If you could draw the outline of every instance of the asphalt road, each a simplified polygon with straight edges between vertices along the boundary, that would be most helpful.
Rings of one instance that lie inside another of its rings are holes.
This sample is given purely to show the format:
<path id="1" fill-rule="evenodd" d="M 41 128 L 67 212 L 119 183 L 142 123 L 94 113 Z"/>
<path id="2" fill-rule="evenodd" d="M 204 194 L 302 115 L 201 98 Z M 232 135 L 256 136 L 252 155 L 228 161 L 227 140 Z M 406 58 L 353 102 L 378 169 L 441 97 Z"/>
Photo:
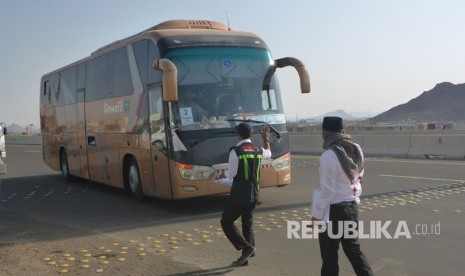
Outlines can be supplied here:
<path id="1" fill-rule="evenodd" d="M 288 221 L 302 222 L 309 219 L 312 191 L 318 184 L 318 156 L 292 155 L 292 184 L 286 187 L 261 189 L 261 204 L 256 210 L 255 221 L 257 253 L 248 266 L 232 269 L 228 265 L 240 255 L 225 238 L 220 228 L 219 219 L 226 196 L 217 196 L 173 202 L 156 200 L 140 203 L 122 191 L 81 179 L 66 184 L 57 172 L 52 171 L 42 163 L 40 146 L 9 145 L 8 149 L 7 174 L 0 178 L 0 275 L 50 275 L 58 274 L 85 275 L 319 275 L 320 262 L 318 241 L 310 237 L 302 238 L 304 233 L 297 231 L 299 237 L 288 238 Z M 362 240 L 362 247 L 377 275 L 463 275 L 463 261 L 465 257 L 465 161 L 419 160 L 367 158 L 360 218 L 364 222 L 366 231 L 371 236 Z M 341 275 L 355 275 L 341 249 L 340 254 Z M 385 225 L 384 232 L 380 231 L 379 225 Z"/>

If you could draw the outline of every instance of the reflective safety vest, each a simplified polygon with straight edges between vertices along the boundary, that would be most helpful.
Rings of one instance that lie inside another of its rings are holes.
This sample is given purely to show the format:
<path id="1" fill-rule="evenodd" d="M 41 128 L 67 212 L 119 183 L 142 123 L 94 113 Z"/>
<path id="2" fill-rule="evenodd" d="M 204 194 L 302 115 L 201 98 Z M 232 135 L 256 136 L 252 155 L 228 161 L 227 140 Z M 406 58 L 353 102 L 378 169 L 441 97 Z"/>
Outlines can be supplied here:
<path id="1" fill-rule="evenodd" d="M 253 206 L 257 203 L 259 196 L 259 180 L 262 155 L 263 155 L 262 149 L 249 143 L 244 143 L 239 146 L 236 146 L 232 148 L 236 153 L 239 161 L 237 173 L 233 180 L 233 182 L 230 193 L 231 199 L 239 208 L 249 208 Z"/>

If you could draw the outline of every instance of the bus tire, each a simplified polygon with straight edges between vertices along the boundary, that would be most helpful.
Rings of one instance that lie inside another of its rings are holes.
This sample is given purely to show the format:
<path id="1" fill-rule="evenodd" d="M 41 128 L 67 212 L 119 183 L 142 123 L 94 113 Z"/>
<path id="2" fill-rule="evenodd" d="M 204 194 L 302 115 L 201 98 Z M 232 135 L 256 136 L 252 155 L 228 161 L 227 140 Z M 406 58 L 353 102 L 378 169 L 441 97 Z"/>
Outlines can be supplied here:
<path id="1" fill-rule="evenodd" d="M 140 175 L 139 168 L 137 161 L 133 158 L 131 157 L 128 161 L 126 166 L 125 167 L 125 172 L 127 187 L 129 190 L 138 201 L 143 201 L 144 197 L 142 188 L 142 184 Z"/>
<path id="2" fill-rule="evenodd" d="M 66 155 L 66 150 L 62 149 L 60 152 L 60 168 L 62 176 L 66 182 L 70 182 L 72 179 L 72 177 L 70 173 L 68 162 L 67 153 Z"/>

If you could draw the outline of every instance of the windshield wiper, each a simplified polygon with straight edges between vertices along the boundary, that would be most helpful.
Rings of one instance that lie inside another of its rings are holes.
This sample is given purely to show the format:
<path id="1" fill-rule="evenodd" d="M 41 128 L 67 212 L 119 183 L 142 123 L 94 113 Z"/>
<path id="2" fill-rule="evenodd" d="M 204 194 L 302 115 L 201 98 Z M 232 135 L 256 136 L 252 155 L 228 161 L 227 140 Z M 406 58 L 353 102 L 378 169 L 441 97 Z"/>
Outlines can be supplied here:
<path id="1" fill-rule="evenodd" d="M 272 126 L 268 123 L 263 121 L 254 120 L 250 119 L 226 119 L 226 121 L 241 122 L 246 122 L 250 123 L 263 124 L 269 127 L 272 132 L 276 135 L 277 140 L 279 140 L 281 139 L 281 135 L 277 129 Z"/>
<path id="2" fill-rule="evenodd" d="M 222 135 L 229 134 L 228 136 L 232 136 L 230 135 L 237 133 L 233 130 L 229 129 L 227 130 L 222 130 L 214 131 L 210 133 L 207 135 L 203 132 L 202 131 L 202 136 L 197 138 L 188 138 L 189 142 L 190 140 L 189 145 L 192 147 L 194 147 L 203 142 L 206 140 L 213 138 L 218 137 L 218 135 Z M 175 129 L 176 134 L 180 134 L 185 132 L 184 131 L 180 131 L 179 129 Z M 203 130 L 198 130 L 201 131 Z"/>

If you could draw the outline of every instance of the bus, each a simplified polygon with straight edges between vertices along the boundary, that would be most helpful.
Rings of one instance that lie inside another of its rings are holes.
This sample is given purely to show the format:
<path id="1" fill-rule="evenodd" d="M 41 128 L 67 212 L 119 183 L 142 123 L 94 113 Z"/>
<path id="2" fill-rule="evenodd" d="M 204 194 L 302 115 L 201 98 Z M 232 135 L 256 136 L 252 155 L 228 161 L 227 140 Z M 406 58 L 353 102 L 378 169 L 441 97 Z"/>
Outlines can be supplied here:
<path id="1" fill-rule="evenodd" d="M 273 60 L 270 52 L 264 41 L 252 33 L 231 30 L 228 26 L 215 21 L 201 20 L 169 20 L 136 34 L 103 47 L 94 52 L 90 56 L 47 74 L 41 78 L 40 113 L 43 162 L 60 173 L 67 182 L 76 177 L 128 190 L 137 198 L 151 197 L 172 200 L 228 193 L 231 187 L 217 183 L 216 178 L 227 166 L 229 148 L 238 142 L 235 127 L 239 121 L 251 121 L 254 128 L 253 142 L 260 144 L 260 123 L 267 123 L 276 132 L 271 142 L 272 159 L 262 163 L 260 187 L 284 186 L 291 183 L 290 150 L 288 136 L 278 80 L 275 73 L 276 69 L 288 66 L 294 67 L 299 76 L 302 93 L 310 92 L 309 78 L 305 65 L 296 58 L 284 58 Z M 245 99 L 243 106 L 238 107 L 237 112 L 229 112 L 229 106 L 236 102 L 235 97 Z"/>

